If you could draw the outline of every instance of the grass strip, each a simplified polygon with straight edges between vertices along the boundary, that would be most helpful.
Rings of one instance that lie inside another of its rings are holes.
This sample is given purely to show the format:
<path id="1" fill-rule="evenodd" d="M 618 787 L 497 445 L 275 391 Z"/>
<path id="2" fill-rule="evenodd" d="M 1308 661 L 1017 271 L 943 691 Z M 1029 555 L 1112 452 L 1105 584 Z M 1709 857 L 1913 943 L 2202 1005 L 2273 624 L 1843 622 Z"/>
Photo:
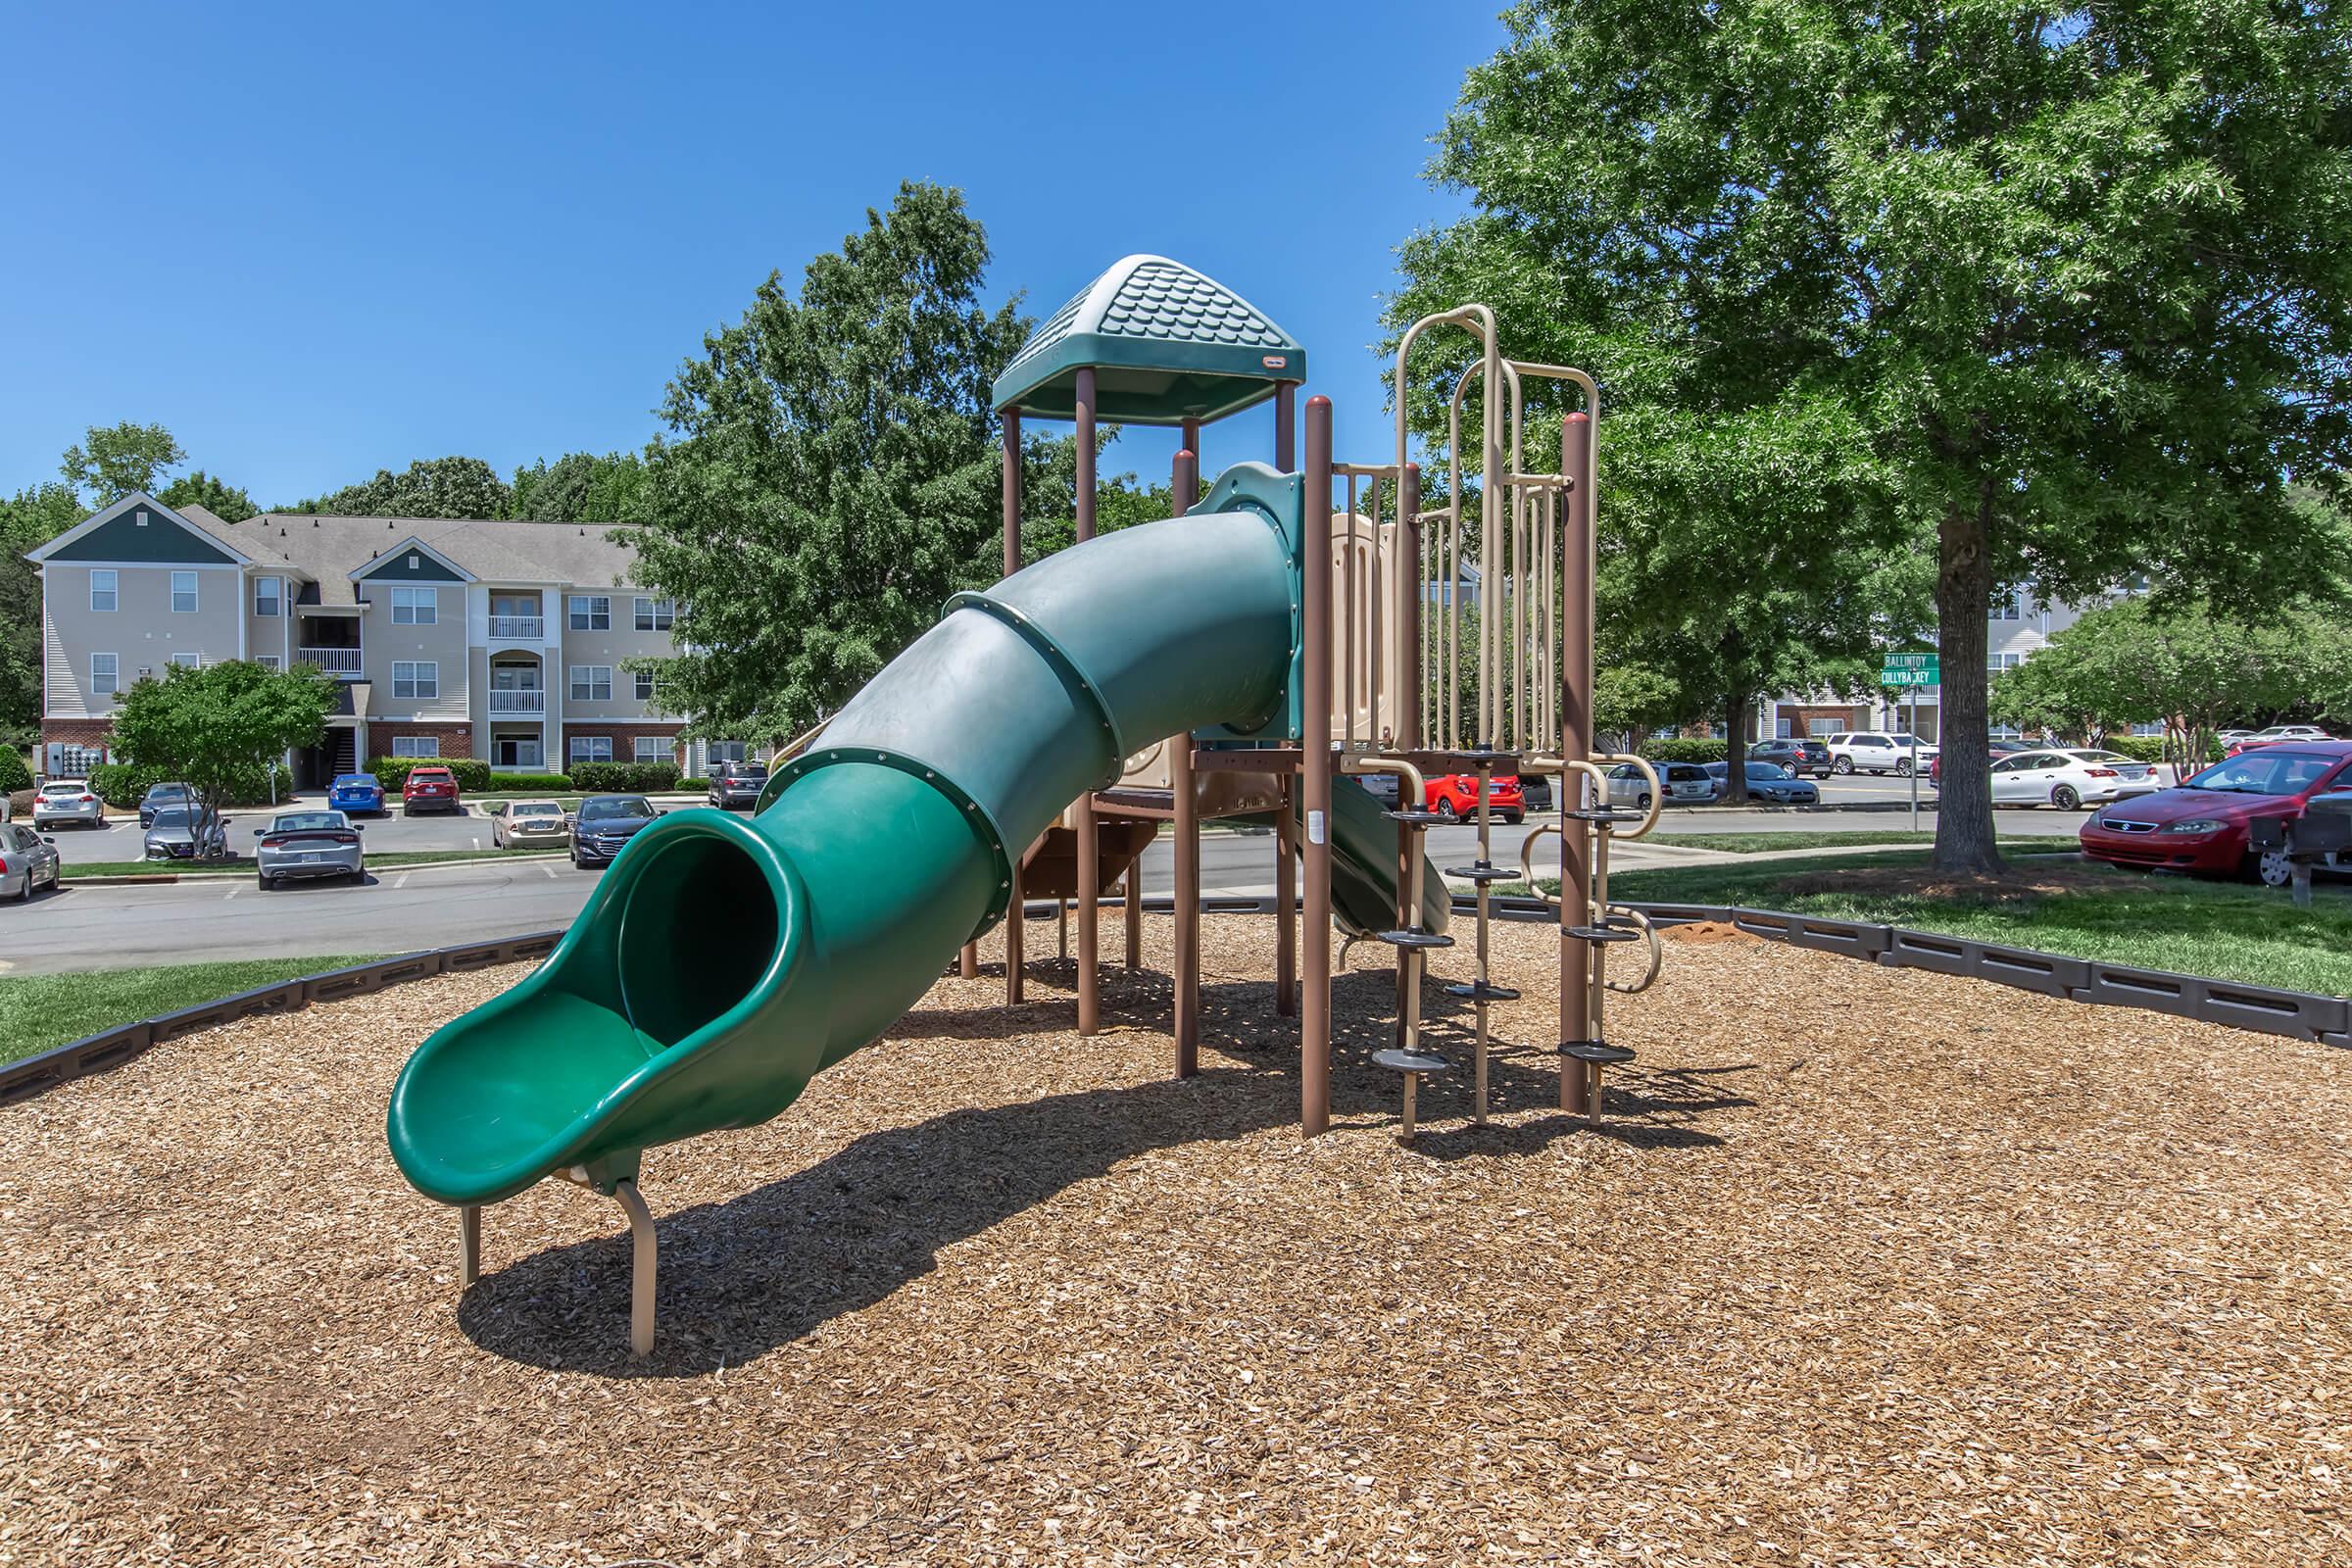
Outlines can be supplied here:
<path id="1" fill-rule="evenodd" d="M 11 1062 L 111 1027 L 190 1006 L 275 982 L 367 961 L 376 955 L 238 960 L 143 968 L 8 977 L 0 975 L 0 1063 Z"/>

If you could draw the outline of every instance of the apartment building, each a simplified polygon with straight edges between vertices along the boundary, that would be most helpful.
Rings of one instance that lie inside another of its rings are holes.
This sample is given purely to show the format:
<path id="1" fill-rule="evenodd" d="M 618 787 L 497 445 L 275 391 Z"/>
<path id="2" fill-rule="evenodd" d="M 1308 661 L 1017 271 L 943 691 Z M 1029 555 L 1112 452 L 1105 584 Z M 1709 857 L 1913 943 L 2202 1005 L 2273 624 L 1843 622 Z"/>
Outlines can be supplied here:
<path id="1" fill-rule="evenodd" d="M 342 682 L 325 743 L 290 760 L 300 785 L 313 785 L 372 756 L 480 758 L 503 769 L 535 770 L 581 760 L 681 760 L 680 717 L 662 710 L 654 680 L 623 667 L 628 660 L 670 652 L 671 604 L 630 585 L 629 526 L 480 520 L 442 520 L 266 514 L 232 524 L 195 505 L 175 510 L 135 492 L 30 554 L 43 585 L 45 770 L 74 773 L 103 757 L 116 702 L 136 679 L 173 664 L 248 658 L 272 666 L 315 663 Z"/>

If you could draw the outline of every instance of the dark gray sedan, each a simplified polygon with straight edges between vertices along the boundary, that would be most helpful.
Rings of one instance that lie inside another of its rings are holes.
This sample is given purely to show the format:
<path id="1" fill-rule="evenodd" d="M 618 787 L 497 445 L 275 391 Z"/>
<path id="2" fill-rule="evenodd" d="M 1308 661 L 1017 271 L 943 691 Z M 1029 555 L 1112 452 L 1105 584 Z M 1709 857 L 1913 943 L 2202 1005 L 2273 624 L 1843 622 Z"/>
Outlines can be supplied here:
<path id="1" fill-rule="evenodd" d="M 610 864 L 627 841 L 660 815 L 645 797 L 632 795 L 600 795 L 584 799 L 573 817 L 571 840 L 571 859 L 576 868 Z"/>
<path id="2" fill-rule="evenodd" d="M 277 813 L 257 840 L 256 855 L 259 887 L 266 891 L 288 878 L 344 877 L 365 881 L 361 829 L 341 810 L 302 810 Z"/>
<path id="3" fill-rule="evenodd" d="M 224 819 L 198 807 L 167 806 L 157 810 L 142 845 L 147 858 L 168 859 L 211 859 L 224 858 L 228 854 Z"/>

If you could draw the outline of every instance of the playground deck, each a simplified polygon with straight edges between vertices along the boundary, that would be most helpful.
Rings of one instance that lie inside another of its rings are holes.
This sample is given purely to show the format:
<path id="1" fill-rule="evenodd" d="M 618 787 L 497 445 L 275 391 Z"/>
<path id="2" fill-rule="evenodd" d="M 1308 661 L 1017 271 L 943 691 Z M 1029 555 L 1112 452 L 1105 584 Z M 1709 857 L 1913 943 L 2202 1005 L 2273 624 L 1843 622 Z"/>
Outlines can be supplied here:
<path id="1" fill-rule="evenodd" d="M 1031 1562 L 2314 1563 L 2352 1555 L 2351 1055 L 2136 1012 L 2099 1010 L 1735 938 L 1677 940 L 1657 989 L 1612 1011 L 1642 1061 L 1610 1079 L 1609 1125 L 1590 1132 L 1557 1115 L 1555 1058 L 1539 1048 L 1497 1058 L 1497 1124 L 1467 1131 L 1457 1082 L 1428 1086 L 1418 1149 L 1396 1145 L 1396 1080 L 1366 1066 L 1388 975 L 1340 978 L 1334 1137 L 1302 1142 L 1257 920 L 1205 920 L 1203 1074 L 1172 1082 L 1164 974 L 1105 972 L 1102 1036 L 1075 1036 L 1065 965 L 1038 962 L 1029 1006 L 1004 1010 L 1001 979 L 944 980 L 886 1042 L 828 1070 L 779 1122 L 653 1152 L 645 1185 L 662 1222 L 661 1343 L 647 1361 L 627 1359 L 628 1248 L 612 1202 L 545 1185 L 487 1216 L 483 1281 L 456 1309 L 456 1221 L 403 1184 L 384 1147 L 381 1106 L 412 1043 L 520 973 L 455 977 L 175 1044 L 0 1114 L 0 1563 Z M 1502 927 L 1496 975 L 1527 998 L 1496 1011 L 1498 1037 L 1542 1048 L 1557 1017 L 1553 933 Z M 1164 969 L 1168 921 L 1146 932 Z"/>

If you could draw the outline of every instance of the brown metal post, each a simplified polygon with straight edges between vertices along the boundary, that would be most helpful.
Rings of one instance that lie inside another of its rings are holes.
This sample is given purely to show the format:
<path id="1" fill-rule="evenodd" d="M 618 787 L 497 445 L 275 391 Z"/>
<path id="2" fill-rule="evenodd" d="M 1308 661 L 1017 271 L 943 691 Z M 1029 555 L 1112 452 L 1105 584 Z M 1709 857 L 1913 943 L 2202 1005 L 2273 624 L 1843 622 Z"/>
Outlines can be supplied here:
<path id="1" fill-rule="evenodd" d="M 967 943 L 959 950 L 958 966 L 959 978 L 967 980 L 976 978 L 978 973 L 977 943 Z"/>
<path id="2" fill-rule="evenodd" d="M 1169 737 L 1169 792 L 1176 797 L 1176 1075 L 1186 1080 L 1200 1070 L 1200 802 L 1193 794 L 1193 735 Z M 1168 483 L 1180 515 L 1200 501 L 1200 460 L 1189 447 L 1178 453 Z M 1186 419 L 1187 435 L 1200 435 L 1200 423 Z"/>
<path id="3" fill-rule="evenodd" d="M 1131 971 L 1141 969 L 1142 919 L 1141 854 L 1130 864 L 1123 881 L 1125 900 L 1125 967 Z"/>
<path id="4" fill-rule="evenodd" d="M 1016 406 L 1002 410 L 1004 448 L 1002 485 L 1004 574 L 1008 577 L 1021 569 L 1020 519 L 1022 493 L 1020 413 Z M 1007 846 L 1010 860 L 1008 901 L 1004 924 L 1004 940 L 1007 1005 L 1017 1005 L 1023 1001 L 1024 912 L 1021 860 L 1027 847 Z"/>
<path id="5" fill-rule="evenodd" d="M 1094 1035 L 1099 1029 L 1099 920 L 1100 846 L 1092 784 L 1079 799 L 1073 815 L 1076 843 L 1076 879 L 1078 891 L 1077 994 L 1077 1030 L 1082 1037 Z M 1094 538 L 1097 516 L 1096 426 L 1097 385 L 1095 368 L 1081 366 L 1076 372 L 1074 419 L 1076 428 L 1075 540 L 1082 544 Z"/>
<path id="6" fill-rule="evenodd" d="M 1285 381 L 1276 383 L 1275 406 L 1276 430 L 1274 466 L 1281 472 L 1296 472 L 1296 399 L 1297 383 Z"/>
<path id="7" fill-rule="evenodd" d="M 1182 455 L 1189 454 L 1196 476 L 1195 493 L 1190 499 L 1180 492 L 1174 498 L 1177 511 L 1181 513 L 1197 502 L 1199 462 L 1201 449 L 1201 421 L 1197 418 L 1184 418 L 1181 427 L 1181 452 L 1178 461 L 1183 461 Z"/>
<path id="8" fill-rule="evenodd" d="M 1399 688 L 1390 698 L 1395 718 L 1393 744 L 1400 754 L 1420 750 L 1422 709 L 1426 699 L 1425 678 L 1421 663 L 1423 624 L 1427 614 L 1418 518 L 1421 503 L 1420 469 L 1416 464 L 1406 464 L 1399 469 L 1397 526 L 1399 533 L 1399 601 L 1396 622 L 1399 648 Z"/>
<path id="9" fill-rule="evenodd" d="M 1562 757 L 1581 760 L 1592 756 L 1593 737 L 1590 695 L 1592 681 L 1593 501 L 1589 485 L 1592 430 L 1585 412 L 1567 415 L 1561 436 L 1561 473 L 1564 477 L 1561 686 Z M 1563 1044 L 1580 1043 L 1588 1032 L 1588 1005 L 1592 970 L 1592 946 L 1567 935 L 1567 928 L 1588 924 L 1592 871 L 1589 833 L 1564 814 L 1561 835 L 1560 1037 Z M 1587 1074 L 1581 1061 L 1562 1055 L 1560 1104 L 1569 1114 L 1587 1114 Z M 1578 807 L 1585 780 L 1573 770 L 1562 770 L 1559 807 L 1565 814 Z M 1593 806 L 1606 807 L 1606 799 L 1595 799 Z"/>
<path id="10" fill-rule="evenodd" d="M 1174 1028 L 1178 1077 L 1190 1077 L 1198 1071 L 1200 1016 L 1200 837 L 1192 760 L 1193 738 L 1188 732 L 1168 740 L 1173 811 Z M 1179 514 L 1197 503 L 1199 488 L 1198 460 L 1191 447 L 1176 453 L 1172 469 L 1172 499 Z M 1197 423 L 1188 420 L 1188 434 L 1197 433 Z"/>
<path id="11" fill-rule="evenodd" d="M 1305 427 L 1301 730 L 1303 808 L 1306 829 L 1303 844 L 1301 1052 L 1301 1126 L 1308 1137 L 1328 1129 L 1330 1112 L 1331 991 L 1331 902 L 1330 820 L 1333 785 L 1331 745 L 1332 641 L 1331 553 L 1328 542 L 1333 452 L 1331 400 L 1318 395 L 1306 403 Z"/>
<path id="12" fill-rule="evenodd" d="M 1295 778 L 1283 778 L 1280 789 L 1281 808 L 1277 818 L 1276 845 L 1275 915 L 1277 922 L 1277 949 L 1275 1009 L 1277 1016 L 1294 1016 L 1297 1011 L 1297 963 L 1295 801 L 1298 786 Z"/>

